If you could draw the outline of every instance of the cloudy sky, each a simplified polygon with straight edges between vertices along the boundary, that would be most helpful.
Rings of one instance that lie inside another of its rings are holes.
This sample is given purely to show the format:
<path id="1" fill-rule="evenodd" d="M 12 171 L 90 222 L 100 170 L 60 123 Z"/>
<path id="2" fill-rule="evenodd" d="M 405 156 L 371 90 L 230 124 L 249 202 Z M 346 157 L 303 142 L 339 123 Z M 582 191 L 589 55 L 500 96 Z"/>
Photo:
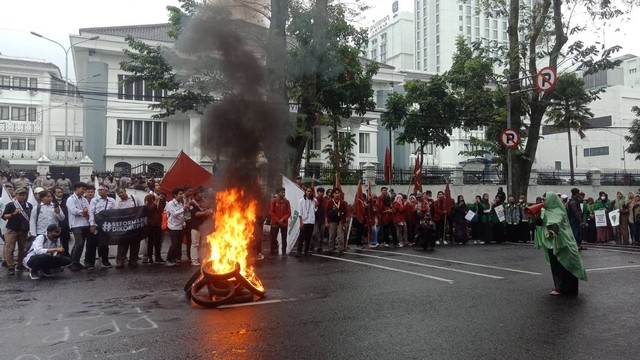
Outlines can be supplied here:
<path id="1" fill-rule="evenodd" d="M 69 34 L 77 34 L 79 28 L 92 27 L 161 23 L 167 21 L 166 5 L 179 5 L 178 0 L 66 0 L 62 1 L 42 0 L 0 0 L 0 14 L 4 15 L 0 24 L 0 52 L 4 55 L 46 59 L 56 63 L 64 72 L 64 52 L 59 46 L 29 34 L 34 31 L 59 42 L 65 46 L 69 47 Z M 633 40 L 633 36 L 640 27 L 632 21 L 622 24 L 622 31 L 616 32 L 611 29 L 605 31 L 606 45 L 621 44 L 624 48 L 623 53 L 631 53 L 640 55 L 640 42 Z M 393 0 L 363 0 L 373 8 L 365 16 L 362 25 L 366 26 L 390 13 Z M 400 0 L 400 11 L 413 11 L 413 0 Z M 595 41 L 602 40 L 602 30 L 596 34 L 590 34 L 588 38 Z M 631 19 L 640 19 L 640 13 L 636 11 Z M 70 69 L 71 78 L 74 72 Z"/>

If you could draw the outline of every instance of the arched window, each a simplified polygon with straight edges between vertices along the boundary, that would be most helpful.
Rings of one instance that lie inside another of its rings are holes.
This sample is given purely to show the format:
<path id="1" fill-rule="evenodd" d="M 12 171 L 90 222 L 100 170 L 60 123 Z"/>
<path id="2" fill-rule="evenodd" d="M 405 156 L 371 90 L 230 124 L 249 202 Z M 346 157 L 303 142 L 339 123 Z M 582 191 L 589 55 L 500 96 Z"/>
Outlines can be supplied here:
<path id="1" fill-rule="evenodd" d="M 162 177 L 164 174 L 164 165 L 160 163 L 154 162 L 149 164 L 148 163 L 147 172 L 151 174 L 152 174 L 156 177 Z"/>
<path id="2" fill-rule="evenodd" d="M 118 175 L 122 173 L 123 172 L 128 175 L 132 174 L 131 173 L 131 166 L 132 165 L 127 162 L 119 162 L 115 164 L 114 165 L 114 174 Z"/>

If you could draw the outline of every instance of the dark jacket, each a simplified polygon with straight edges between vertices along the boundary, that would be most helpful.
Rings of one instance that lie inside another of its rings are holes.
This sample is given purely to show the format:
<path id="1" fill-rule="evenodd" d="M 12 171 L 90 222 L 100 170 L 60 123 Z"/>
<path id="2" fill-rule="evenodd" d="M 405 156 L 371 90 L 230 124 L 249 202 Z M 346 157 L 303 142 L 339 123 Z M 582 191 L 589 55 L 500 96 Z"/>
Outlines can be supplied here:
<path id="1" fill-rule="evenodd" d="M 7 218 L 6 228 L 17 231 L 29 231 L 29 221 L 30 215 L 33 207 L 29 202 L 25 202 L 20 204 L 23 210 L 26 215 L 26 217 L 22 214 L 13 214 L 8 220 Z M 5 207 L 2 217 L 6 219 L 5 215 L 12 214 L 16 210 L 16 206 L 14 202 L 9 202 Z"/>

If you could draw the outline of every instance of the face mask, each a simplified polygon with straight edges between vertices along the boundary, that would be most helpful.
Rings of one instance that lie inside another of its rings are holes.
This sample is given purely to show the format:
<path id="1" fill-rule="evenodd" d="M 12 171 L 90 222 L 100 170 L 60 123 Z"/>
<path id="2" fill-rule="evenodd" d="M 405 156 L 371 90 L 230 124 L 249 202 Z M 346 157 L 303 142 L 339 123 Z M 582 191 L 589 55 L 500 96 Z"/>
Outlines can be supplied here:
<path id="1" fill-rule="evenodd" d="M 524 200 L 519 200 L 520 203 L 524 203 Z"/>
<path id="2" fill-rule="evenodd" d="M 605 201 L 603 200 L 606 200 L 606 198 L 607 197 L 603 196 L 602 195 L 601 200 Z"/>
<path id="3" fill-rule="evenodd" d="M 49 175 L 47 175 L 46 178 L 49 179 L 52 177 Z"/>

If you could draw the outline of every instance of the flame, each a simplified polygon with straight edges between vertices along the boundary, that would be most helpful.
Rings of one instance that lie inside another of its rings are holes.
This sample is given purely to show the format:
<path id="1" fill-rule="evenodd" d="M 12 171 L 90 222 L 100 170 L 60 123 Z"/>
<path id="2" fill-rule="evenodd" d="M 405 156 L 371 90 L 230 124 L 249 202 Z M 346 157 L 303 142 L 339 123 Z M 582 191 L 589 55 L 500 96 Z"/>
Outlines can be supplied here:
<path id="1" fill-rule="evenodd" d="M 215 231 L 207 236 L 207 241 L 210 246 L 211 252 L 205 266 L 209 266 L 213 273 L 222 274 L 228 273 L 234 270 L 236 263 L 240 265 L 240 274 L 255 287 L 260 290 L 264 290 L 263 285 L 256 275 L 253 267 L 247 265 L 248 249 L 253 238 L 257 207 L 257 202 L 246 195 L 244 191 L 237 189 L 229 189 L 218 192 L 216 199 Z"/>

